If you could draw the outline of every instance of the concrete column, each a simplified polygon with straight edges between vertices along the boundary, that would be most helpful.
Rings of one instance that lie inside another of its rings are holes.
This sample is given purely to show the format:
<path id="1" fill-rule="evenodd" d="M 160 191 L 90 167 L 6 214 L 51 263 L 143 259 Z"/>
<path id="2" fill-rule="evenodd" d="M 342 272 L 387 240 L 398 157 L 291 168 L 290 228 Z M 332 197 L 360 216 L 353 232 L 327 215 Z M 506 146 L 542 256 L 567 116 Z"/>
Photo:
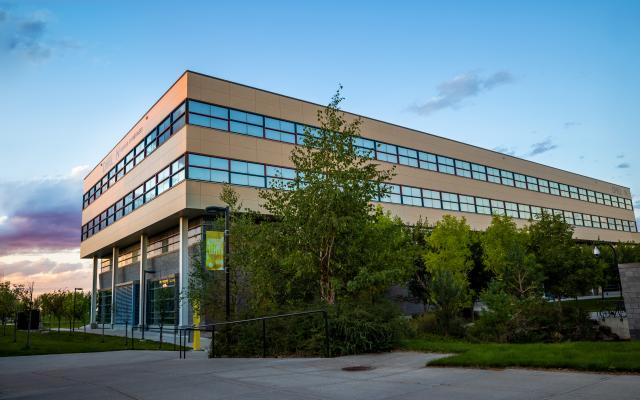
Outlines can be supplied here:
<path id="1" fill-rule="evenodd" d="M 627 263 L 625 264 L 619 264 L 618 267 L 625 307 L 628 323 L 630 338 L 635 341 L 640 340 L 640 263 Z"/>
<path id="2" fill-rule="evenodd" d="M 112 293 L 111 300 L 111 326 L 113 327 L 115 323 L 115 316 L 116 294 L 116 274 L 118 266 L 119 248 L 113 247 L 112 255 L 111 270 L 111 279 L 112 277 L 111 284 Z"/>
<path id="3" fill-rule="evenodd" d="M 147 255 L 148 239 L 147 235 L 142 234 L 140 241 L 140 259 L 139 278 L 140 282 L 139 305 L 139 325 L 143 327 L 146 323 L 145 317 L 146 311 L 146 275 L 143 270 L 148 269 L 147 262 Z"/>
<path id="4" fill-rule="evenodd" d="M 179 302 L 179 326 L 184 327 L 189 325 L 189 309 L 190 305 L 188 299 L 188 291 L 189 277 L 190 273 L 189 268 L 188 239 L 188 218 L 184 217 L 180 217 L 179 222 Z"/>
<path id="5" fill-rule="evenodd" d="M 97 275 L 99 260 L 95 255 L 93 258 L 92 287 L 91 294 L 90 324 L 92 328 L 97 328 L 96 319 L 97 294 Z"/>

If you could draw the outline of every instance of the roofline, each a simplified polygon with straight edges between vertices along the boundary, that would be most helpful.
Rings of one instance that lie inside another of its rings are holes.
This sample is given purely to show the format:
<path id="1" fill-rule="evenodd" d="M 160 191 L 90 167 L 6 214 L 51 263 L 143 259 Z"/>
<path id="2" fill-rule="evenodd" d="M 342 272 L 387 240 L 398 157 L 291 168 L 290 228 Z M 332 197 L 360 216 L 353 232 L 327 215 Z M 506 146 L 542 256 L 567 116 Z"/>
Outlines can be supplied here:
<path id="1" fill-rule="evenodd" d="M 441 139 L 497 154 L 503 157 L 508 157 L 515 160 L 523 161 L 548 168 L 586 178 L 628 189 L 631 193 L 631 188 L 627 186 L 577 173 L 526 159 L 506 154 L 490 149 L 452 139 L 412 128 L 371 117 L 343 110 L 344 112 L 360 118 L 363 118 L 384 124 L 400 128 Z M 291 96 L 240 83 L 195 71 L 186 69 L 179 77 L 156 101 L 131 128 L 127 133 L 128 134 L 134 126 L 140 122 L 144 117 L 162 98 L 167 93 L 171 90 L 184 75 L 190 73 L 248 88 L 306 103 L 319 107 L 326 108 L 326 105 L 316 103 Z M 84 180 L 95 170 L 106 157 L 105 155 L 100 161 L 85 177 Z M 118 146 L 119 140 L 114 147 L 106 154 L 108 155 Z"/>
<path id="2" fill-rule="evenodd" d="M 118 144 L 128 135 L 135 126 L 143 120 L 143 119 L 160 101 L 178 82 L 183 76 L 192 71 L 185 70 L 174 82 L 168 89 L 163 92 L 163 93 L 147 110 L 132 126 L 121 138 L 107 153 L 85 176 L 83 179 L 83 181 L 87 179 L 106 158 L 113 150 L 117 148 Z"/>

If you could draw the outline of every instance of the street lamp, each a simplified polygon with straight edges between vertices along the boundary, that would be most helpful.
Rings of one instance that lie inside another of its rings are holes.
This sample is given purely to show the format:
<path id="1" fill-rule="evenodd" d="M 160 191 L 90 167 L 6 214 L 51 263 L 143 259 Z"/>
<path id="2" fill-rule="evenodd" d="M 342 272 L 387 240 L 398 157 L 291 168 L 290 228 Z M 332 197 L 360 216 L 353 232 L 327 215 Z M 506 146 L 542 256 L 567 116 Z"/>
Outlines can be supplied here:
<path id="1" fill-rule="evenodd" d="M 153 274 L 157 271 L 151 270 L 143 270 L 143 287 L 142 289 L 144 293 L 143 294 L 142 312 L 141 331 L 141 340 L 144 340 L 145 329 L 146 309 L 147 295 L 146 297 L 147 291 L 147 284 L 146 275 L 149 274 Z M 133 337 L 132 335 L 132 339 L 133 341 Z"/>
<path id="2" fill-rule="evenodd" d="M 225 280 L 225 316 L 227 321 L 230 320 L 230 285 L 229 262 L 229 244 L 230 222 L 230 208 L 228 207 L 210 206 L 205 209 L 206 214 L 214 214 L 218 212 L 224 212 L 225 219 L 224 226 L 224 258 Z"/>
<path id="3" fill-rule="evenodd" d="M 616 267 L 617 269 L 618 267 L 618 259 L 617 252 L 615 248 L 611 243 L 605 242 L 601 244 L 607 245 L 611 248 L 614 256 L 614 260 Z M 596 257 L 600 257 L 601 253 L 599 248 L 595 244 L 593 250 L 593 255 Z M 602 289 L 602 298 L 604 301 L 604 286 Z M 621 295 L 622 293 L 621 281 L 619 286 L 620 292 Z"/>
<path id="4" fill-rule="evenodd" d="M 74 288 L 73 303 L 72 323 L 72 332 L 76 331 L 75 330 L 75 321 L 76 303 L 76 293 L 79 289 L 81 291 L 84 289 L 80 288 Z"/>

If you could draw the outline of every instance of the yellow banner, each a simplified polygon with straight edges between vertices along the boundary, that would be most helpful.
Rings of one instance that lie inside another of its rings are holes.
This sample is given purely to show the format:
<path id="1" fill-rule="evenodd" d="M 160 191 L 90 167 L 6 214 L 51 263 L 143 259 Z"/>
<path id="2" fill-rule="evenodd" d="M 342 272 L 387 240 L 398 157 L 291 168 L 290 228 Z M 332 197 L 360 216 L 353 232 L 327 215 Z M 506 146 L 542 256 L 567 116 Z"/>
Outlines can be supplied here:
<path id="1" fill-rule="evenodd" d="M 206 268 L 209 270 L 224 270 L 225 267 L 224 262 L 224 233 L 219 231 L 206 231 Z"/>

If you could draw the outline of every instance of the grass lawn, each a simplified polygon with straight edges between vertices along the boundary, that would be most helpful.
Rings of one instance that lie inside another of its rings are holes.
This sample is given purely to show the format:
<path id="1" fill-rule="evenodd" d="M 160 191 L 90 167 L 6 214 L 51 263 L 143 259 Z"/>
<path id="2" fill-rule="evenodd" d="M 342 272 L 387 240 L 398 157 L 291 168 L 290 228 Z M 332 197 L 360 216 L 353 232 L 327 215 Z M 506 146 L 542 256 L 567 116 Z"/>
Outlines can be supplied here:
<path id="1" fill-rule="evenodd" d="M 17 331 L 17 343 L 13 342 L 13 327 L 8 327 L 6 336 L 3 336 L 0 329 L 0 357 L 9 356 L 73 353 L 111 351 L 118 350 L 131 349 L 131 343 L 130 338 L 126 347 L 124 337 L 108 336 L 104 335 L 104 344 L 102 341 L 102 336 L 93 334 L 85 334 L 81 332 L 59 332 L 54 331 L 48 332 L 31 332 L 31 344 L 29 348 L 26 348 L 27 338 L 27 331 Z M 159 350 L 159 342 L 149 341 L 150 340 L 142 341 L 136 339 L 133 347 L 137 350 Z M 172 344 L 163 343 L 163 350 L 173 350 Z"/>
<path id="2" fill-rule="evenodd" d="M 404 340 L 402 344 L 403 349 L 423 352 L 454 353 L 451 357 L 430 361 L 428 366 L 454 366 L 484 368 L 524 367 L 528 368 L 558 368 L 589 371 L 618 372 L 640 372 L 640 342 L 571 342 L 544 344 L 540 343 L 532 344 L 479 344 L 438 338 Z"/>

